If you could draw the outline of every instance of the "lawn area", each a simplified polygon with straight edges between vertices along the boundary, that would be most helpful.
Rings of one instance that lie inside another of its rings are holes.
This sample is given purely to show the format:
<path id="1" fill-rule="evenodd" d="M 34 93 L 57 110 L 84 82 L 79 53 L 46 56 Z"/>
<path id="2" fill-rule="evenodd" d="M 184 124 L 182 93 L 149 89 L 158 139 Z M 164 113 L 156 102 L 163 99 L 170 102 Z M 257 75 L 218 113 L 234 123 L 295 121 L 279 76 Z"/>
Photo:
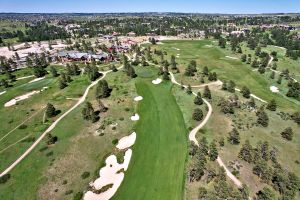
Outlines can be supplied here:
<path id="1" fill-rule="evenodd" d="M 141 117 L 135 127 L 137 134 L 137 139 L 133 149 L 133 155 L 128 169 L 125 175 L 125 179 L 113 199 L 126 199 L 161 200 L 170 199 L 174 200 L 183 198 L 184 194 L 185 170 L 185 165 L 187 157 L 187 131 L 182 114 L 178 106 L 174 97 L 171 92 L 172 84 L 168 82 L 164 82 L 159 85 L 153 85 L 151 82 L 152 79 L 138 78 L 136 82 L 137 93 L 144 98 L 138 106 L 138 112 Z"/>
<path id="2" fill-rule="evenodd" d="M 219 48 L 215 43 L 210 40 L 181 40 L 179 41 L 163 41 L 163 44 L 154 46 L 153 48 L 164 50 L 168 53 L 168 58 L 172 55 L 180 54 L 176 60 L 181 73 L 177 74 L 176 77 L 179 82 L 181 81 L 186 84 L 190 83 L 191 85 L 195 84 L 195 80 L 199 80 L 198 84 L 200 84 L 200 73 L 205 65 L 208 67 L 210 72 L 216 72 L 220 80 L 234 80 L 238 88 L 242 88 L 243 86 L 247 86 L 253 94 L 267 101 L 269 101 L 274 98 L 280 107 L 283 107 L 286 111 L 293 112 L 296 110 L 300 111 L 299 105 L 290 101 L 289 99 L 284 98 L 280 95 L 272 93 L 269 88 L 273 83 L 258 73 L 253 72 L 251 67 L 243 63 L 238 59 L 225 58 L 228 56 L 239 58 L 239 55 L 235 55 L 226 50 Z M 192 59 L 197 62 L 198 70 L 197 78 L 194 77 L 191 79 L 183 75 L 184 70 Z M 206 45 L 213 45 L 209 47 Z"/>

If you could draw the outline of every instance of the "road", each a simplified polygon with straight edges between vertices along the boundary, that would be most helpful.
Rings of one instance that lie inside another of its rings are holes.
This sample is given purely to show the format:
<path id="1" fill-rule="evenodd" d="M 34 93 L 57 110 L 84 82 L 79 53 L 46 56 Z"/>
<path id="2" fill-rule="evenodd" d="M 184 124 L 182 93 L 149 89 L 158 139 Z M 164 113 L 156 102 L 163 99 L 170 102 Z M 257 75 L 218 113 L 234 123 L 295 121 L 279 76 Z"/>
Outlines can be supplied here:
<path id="1" fill-rule="evenodd" d="M 73 107 L 72 107 L 62 115 L 46 129 L 43 133 L 27 150 L 13 163 L 6 169 L 0 174 L 0 178 L 1 177 L 8 173 L 22 161 L 25 157 L 29 155 L 30 152 L 34 150 L 34 149 L 41 141 L 45 136 L 55 128 L 58 123 L 81 104 L 84 102 L 87 96 L 90 89 L 91 88 L 94 86 L 101 80 L 109 73 L 113 71 L 111 70 L 107 70 L 109 71 L 101 72 L 103 75 L 103 76 L 95 81 L 92 82 L 86 89 L 83 95 Z M 122 68 L 122 66 L 118 68 L 118 69 Z"/>

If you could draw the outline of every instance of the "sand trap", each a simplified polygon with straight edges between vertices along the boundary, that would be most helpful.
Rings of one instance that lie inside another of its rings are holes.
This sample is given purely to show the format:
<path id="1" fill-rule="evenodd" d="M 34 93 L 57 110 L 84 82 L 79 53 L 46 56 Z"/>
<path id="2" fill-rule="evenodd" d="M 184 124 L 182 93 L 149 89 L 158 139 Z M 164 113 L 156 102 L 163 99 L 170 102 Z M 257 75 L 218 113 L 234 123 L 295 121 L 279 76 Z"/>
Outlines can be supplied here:
<path id="1" fill-rule="evenodd" d="M 21 80 L 29 78 L 34 77 L 34 75 L 29 75 L 31 76 L 26 76 L 17 78 L 16 80 Z"/>
<path id="2" fill-rule="evenodd" d="M 178 48 L 173 47 L 173 49 L 174 49 L 178 51 L 180 51 L 180 49 Z"/>
<path id="3" fill-rule="evenodd" d="M 236 57 L 226 56 L 226 58 L 237 60 L 240 59 Z"/>
<path id="4" fill-rule="evenodd" d="M 213 46 L 211 45 L 205 45 L 205 47 L 211 48 Z"/>
<path id="5" fill-rule="evenodd" d="M 165 43 L 159 42 L 158 42 L 155 44 L 162 45 Z"/>
<path id="6" fill-rule="evenodd" d="M 49 88 L 45 86 L 46 87 L 43 87 L 40 91 L 42 92 L 47 89 Z"/>
<path id="7" fill-rule="evenodd" d="M 4 94 L 5 92 L 6 94 L 6 91 L 2 91 L 1 93 L 0 91 L 0 95 Z"/>
<path id="8" fill-rule="evenodd" d="M 140 117 L 139 116 L 137 113 L 135 115 L 131 116 L 131 120 L 134 121 L 138 121 Z"/>
<path id="9" fill-rule="evenodd" d="M 116 147 L 121 150 L 126 149 L 130 147 L 135 143 L 136 138 L 136 134 L 134 131 L 131 135 L 127 136 L 124 137 L 120 139 Z"/>
<path id="10" fill-rule="evenodd" d="M 271 86 L 270 89 L 273 93 L 278 93 L 279 91 L 279 89 L 275 86 Z"/>
<path id="11" fill-rule="evenodd" d="M 139 101 L 143 100 L 143 97 L 142 96 L 138 96 L 134 98 L 134 101 Z"/>
<path id="12" fill-rule="evenodd" d="M 104 192 L 103 192 L 99 194 L 94 193 L 91 191 L 86 192 L 83 199 L 86 200 L 109 200 L 116 192 L 118 188 L 121 184 L 124 178 L 124 174 L 123 172 L 117 173 L 119 171 L 123 169 L 126 171 L 128 167 L 132 155 L 132 151 L 133 150 L 129 149 L 125 152 L 124 158 L 124 162 L 121 164 L 119 164 L 115 155 L 112 155 L 107 158 L 105 162 L 107 164 L 99 171 L 100 177 L 93 182 L 90 183 L 90 187 L 91 185 L 95 190 L 99 190 L 103 187 L 110 184 L 113 184 L 113 186 Z"/>
<path id="13" fill-rule="evenodd" d="M 152 83 L 156 85 L 161 83 L 162 81 L 162 79 L 158 78 L 152 81 Z"/>
<path id="14" fill-rule="evenodd" d="M 266 103 L 268 102 L 260 98 L 253 94 L 250 94 L 250 96 L 264 103 Z"/>
<path id="15" fill-rule="evenodd" d="M 41 78 L 37 78 L 29 82 L 30 83 L 36 82 L 41 80 L 45 78 L 46 77 L 39 77 Z"/>
<path id="16" fill-rule="evenodd" d="M 30 97 L 35 94 L 39 93 L 41 91 L 34 91 L 27 93 L 21 96 L 15 97 L 15 98 L 11 100 L 6 103 L 5 103 L 4 107 L 9 107 L 14 105 L 19 101 L 25 100 L 26 99 Z"/>

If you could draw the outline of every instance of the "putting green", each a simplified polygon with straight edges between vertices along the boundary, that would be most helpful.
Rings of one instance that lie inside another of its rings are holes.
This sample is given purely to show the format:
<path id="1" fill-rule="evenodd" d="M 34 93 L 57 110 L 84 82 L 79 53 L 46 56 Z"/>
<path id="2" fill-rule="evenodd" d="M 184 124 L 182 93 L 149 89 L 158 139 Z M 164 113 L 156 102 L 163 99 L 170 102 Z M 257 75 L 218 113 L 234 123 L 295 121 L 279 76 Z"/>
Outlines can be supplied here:
<path id="1" fill-rule="evenodd" d="M 158 85 L 153 85 L 150 79 L 145 79 L 139 78 L 136 83 L 136 87 L 139 95 L 145 98 L 138 104 L 138 111 L 140 118 L 135 128 L 137 135 L 137 139 L 133 149 L 133 155 L 128 169 L 123 182 L 113 199 L 123 200 L 128 199 L 137 200 L 141 199 L 146 200 L 172 200 L 183 199 L 185 174 L 184 175 L 187 152 L 187 130 L 185 126 L 183 117 L 174 97 L 171 93 L 172 84 L 164 82 Z"/>

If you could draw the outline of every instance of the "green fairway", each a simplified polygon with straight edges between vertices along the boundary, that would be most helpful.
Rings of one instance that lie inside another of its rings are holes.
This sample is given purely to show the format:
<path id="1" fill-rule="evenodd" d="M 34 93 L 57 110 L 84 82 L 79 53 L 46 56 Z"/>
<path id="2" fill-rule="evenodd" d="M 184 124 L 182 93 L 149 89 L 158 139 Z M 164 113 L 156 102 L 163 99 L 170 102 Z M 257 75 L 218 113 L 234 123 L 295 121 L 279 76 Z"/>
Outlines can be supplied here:
<path id="1" fill-rule="evenodd" d="M 174 200 L 183 198 L 184 188 L 184 181 L 185 177 L 184 173 L 187 154 L 187 130 L 185 126 L 182 114 L 171 92 L 172 84 L 163 82 L 159 85 L 153 85 L 149 79 L 137 79 L 136 86 L 138 94 L 144 97 L 138 107 L 138 112 L 141 118 L 135 127 L 137 134 L 137 139 L 133 149 L 133 154 L 129 168 L 125 175 L 125 179 L 113 199 L 122 199 L 165 200 Z"/>
<path id="2" fill-rule="evenodd" d="M 179 58 L 176 59 L 179 68 L 182 73 L 176 75 L 177 80 L 181 81 L 186 84 L 190 83 L 191 85 L 200 84 L 200 74 L 192 78 L 183 75 L 183 73 L 188 64 L 191 60 L 195 60 L 198 65 L 198 73 L 202 72 L 203 67 L 207 66 L 210 72 L 216 72 L 220 80 L 234 80 L 238 88 L 246 86 L 250 89 L 252 93 L 267 101 L 275 99 L 279 106 L 291 112 L 298 110 L 299 112 L 299 105 L 288 100 L 280 95 L 271 92 L 269 88 L 273 83 L 273 82 L 267 79 L 258 73 L 251 71 L 254 69 L 242 62 L 241 62 L 238 55 L 233 55 L 230 51 L 219 48 L 216 44 L 210 40 L 202 40 L 198 41 L 188 40 L 181 40 L 177 41 L 163 41 L 163 45 L 156 45 L 155 48 L 163 50 L 167 52 L 169 56 L 179 54 Z M 226 56 L 236 57 L 237 59 L 226 58 Z M 212 45 L 209 49 L 206 45 Z"/>

